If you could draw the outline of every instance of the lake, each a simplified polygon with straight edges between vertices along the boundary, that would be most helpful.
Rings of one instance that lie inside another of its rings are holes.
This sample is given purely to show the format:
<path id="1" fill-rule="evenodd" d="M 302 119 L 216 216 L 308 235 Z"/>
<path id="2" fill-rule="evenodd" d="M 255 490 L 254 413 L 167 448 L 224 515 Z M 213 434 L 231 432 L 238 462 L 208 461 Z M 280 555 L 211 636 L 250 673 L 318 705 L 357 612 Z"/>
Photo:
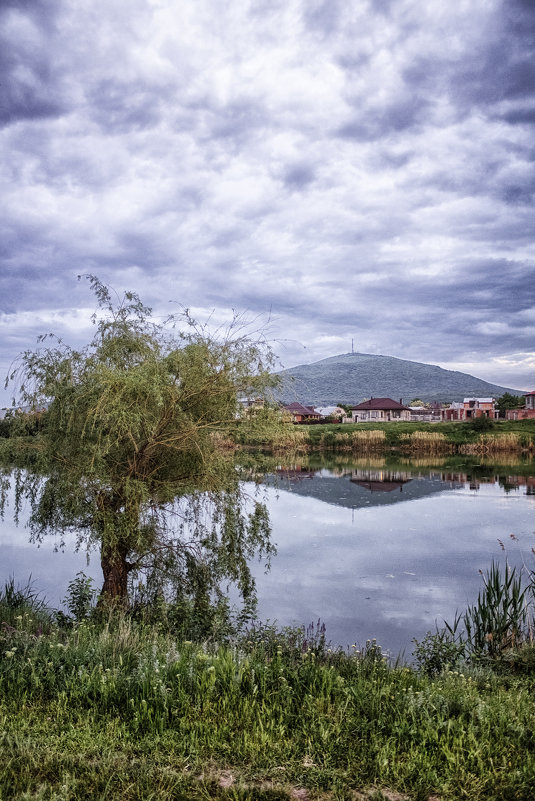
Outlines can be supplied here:
<path id="1" fill-rule="evenodd" d="M 535 569 L 535 466 L 523 464 L 431 464 L 425 459 L 400 465 L 384 459 L 356 460 L 341 458 L 281 466 L 266 482 L 265 490 L 277 552 L 266 574 L 261 563 L 253 564 L 259 599 L 259 619 L 277 621 L 280 625 L 307 624 L 321 620 L 327 626 L 327 637 L 336 645 L 362 644 L 373 636 L 384 649 L 410 656 L 412 637 L 420 638 L 443 619 L 452 620 L 455 612 L 475 600 L 482 585 L 481 573 L 495 560 Z M 80 570 L 102 582 L 98 554 L 93 554 L 88 565 L 84 553 L 54 552 L 54 543 L 48 540 L 39 547 L 28 542 L 28 534 L 23 525 L 16 527 L 7 516 L 0 527 L 0 582 L 12 575 L 23 584 L 31 574 L 34 586 L 53 606 L 58 606 L 72 577 Z"/>

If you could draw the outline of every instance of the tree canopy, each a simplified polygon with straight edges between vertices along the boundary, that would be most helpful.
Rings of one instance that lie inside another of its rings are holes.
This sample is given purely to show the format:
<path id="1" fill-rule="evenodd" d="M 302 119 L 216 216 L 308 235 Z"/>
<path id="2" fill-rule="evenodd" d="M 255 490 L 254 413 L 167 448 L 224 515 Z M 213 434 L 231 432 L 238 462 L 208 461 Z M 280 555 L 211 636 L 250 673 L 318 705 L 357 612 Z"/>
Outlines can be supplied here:
<path id="1" fill-rule="evenodd" d="M 237 425 L 249 425 L 247 416 L 240 417 L 240 397 L 265 397 L 274 383 L 271 352 L 262 339 L 249 337 L 237 317 L 221 337 L 196 324 L 187 311 L 160 323 L 151 319 L 151 312 L 132 291 L 114 301 L 111 290 L 94 276 L 88 276 L 99 305 L 93 319 L 96 329 L 90 344 L 75 350 L 51 335 L 42 338 L 38 350 L 25 352 L 11 378 L 19 381 L 20 402 L 35 410 L 46 409 L 39 434 L 32 439 L 33 467 L 18 474 L 32 507 L 30 525 L 34 537 L 76 531 L 78 546 L 99 547 L 104 579 L 101 598 L 125 600 L 129 575 L 143 568 L 157 570 L 187 586 L 212 592 L 223 575 L 237 582 L 245 597 L 253 589 L 246 558 L 254 549 L 268 543 L 269 526 L 265 508 L 256 500 L 245 504 L 231 448 L 225 447 Z"/>
<path id="2" fill-rule="evenodd" d="M 506 392 L 497 399 L 496 404 L 496 408 L 501 412 L 507 411 L 505 410 L 522 408 L 525 404 L 525 400 L 524 396 L 517 396 L 510 393 Z"/>

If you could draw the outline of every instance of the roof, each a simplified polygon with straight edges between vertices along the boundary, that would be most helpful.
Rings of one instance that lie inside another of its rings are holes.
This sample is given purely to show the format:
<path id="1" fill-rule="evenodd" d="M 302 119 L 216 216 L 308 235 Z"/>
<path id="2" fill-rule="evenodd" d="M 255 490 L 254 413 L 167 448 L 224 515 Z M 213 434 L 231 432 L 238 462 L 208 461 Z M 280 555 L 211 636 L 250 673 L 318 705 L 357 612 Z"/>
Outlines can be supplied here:
<path id="1" fill-rule="evenodd" d="M 535 395 L 535 391 L 531 391 L 531 392 L 524 393 L 523 396 L 526 397 L 530 396 Z"/>
<path id="2" fill-rule="evenodd" d="M 320 413 L 311 407 L 305 406 L 297 402 L 291 402 L 293 403 L 283 405 L 285 410 L 295 414 L 299 414 L 314 415 L 321 416 Z"/>
<path id="3" fill-rule="evenodd" d="M 338 406 L 334 406 L 330 406 L 320 407 L 315 409 L 316 412 L 324 416 L 328 416 L 334 414 L 345 413 L 344 409 Z"/>
<path id="4" fill-rule="evenodd" d="M 398 402 L 390 398 L 371 398 L 371 399 L 360 404 L 350 407 L 354 410 L 410 410 L 409 408 Z"/>
<path id="5" fill-rule="evenodd" d="M 472 401 L 476 401 L 480 403 L 493 403 L 495 399 L 494 398 L 484 397 L 467 397 L 469 398 L 464 398 L 464 403 L 467 403 Z"/>

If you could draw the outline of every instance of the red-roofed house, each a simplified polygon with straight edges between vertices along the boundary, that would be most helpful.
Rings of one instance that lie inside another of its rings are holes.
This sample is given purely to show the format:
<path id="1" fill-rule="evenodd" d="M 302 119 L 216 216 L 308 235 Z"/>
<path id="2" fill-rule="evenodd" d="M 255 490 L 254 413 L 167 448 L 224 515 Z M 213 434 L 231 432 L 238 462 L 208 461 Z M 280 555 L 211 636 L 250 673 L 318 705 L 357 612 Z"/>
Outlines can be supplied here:
<path id="1" fill-rule="evenodd" d="M 371 399 L 355 406 L 351 407 L 351 414 L 352 422 L 375 422 L 398 421 L 410 421 L 411 417 L 411 409 L 398 402 L 390 398 L 371 398 Z"/>
<path id="2" fill-rule="evenodd" d="M 294 403 L 284 405 L 283 409 L 292 419 L 292 421 L 297 423 L 304 422 L 308 422 L 312 420 L 319 420 L 323 417 L 321 414 L 311 407 L 305 406 L 297 402 L 292 402 Z"/>

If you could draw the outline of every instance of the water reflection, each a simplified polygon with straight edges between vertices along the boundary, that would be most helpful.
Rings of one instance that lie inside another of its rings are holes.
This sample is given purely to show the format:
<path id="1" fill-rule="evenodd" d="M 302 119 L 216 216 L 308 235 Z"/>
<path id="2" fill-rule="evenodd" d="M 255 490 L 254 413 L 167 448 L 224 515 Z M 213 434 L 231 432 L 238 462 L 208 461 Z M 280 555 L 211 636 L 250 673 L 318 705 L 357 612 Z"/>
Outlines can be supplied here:
<path id="1" fill-rule="evenodd" d="M 327 634 L 335 643 L 345 646 L 375 636 L 383 647 L 410 653 L 412 636 L 421 638 L 436 620 L 448 619 L 475 599 L 481 586 L 480 570 L 485 571 L 493 559 L 533 567 L 535 492 L 535 467 L 525 463 L 424 459 L 414 461 L 379 458 L 352 460 L 342 454 L 333 459 L 315 456 L 288 464 L 271 464 L 266 487 L 274 540 L 279 550 L 267 575 L 261 565 L 253 565 L 259 593 L 259 617 L 279 621 L 280 625 L 307 624 L 319 618 L 327 624 Z M 101 582 L 99 560 L 95 554 L 87 568 L 85 554 L 73 554 L 68 545 L 64 553 L 53 553 L 53 543 L 45 542 L 39 550 L 28 542 L 28 531 L 5 520 L 0 528 L 0 581 L 13 574 L 22 582 L 31 573 L 51 603 L 58 604 L 75 573 L 81 568 Z"/>
<path id="2" fill-rule="evenodd" d="M 493 560 L 506 558 L 499 541 L 506 544 L 509 563 L 531 564 L 531 547 L 535 545 L 533 525 L 535 475 L 532 467 L 517 464 L 517 469 L 478 462 L 464 467 L 446 462 L 411 466 L 374 459 L 374 463 L 314 465 L 308 463 L 279 466 L 270 480 L 270 511 L 278 553 L 268 577 L 257 572 L 261 617 L 275 618 L 284 623 L 307 623 L 319 617 L 326 623 L 328 635 L 337 643 L 345 645 L 375 636 L 383 646 L 410 654 L 412 636 L 420 637 L 434 627 L 435 620 L 451 619 L 456 611 L 475 599 L 481 586 L 480 570 L 485 571 Z"/>
<path id="3" fill-rule="evenodd" d="M 467 470 L 440 469 L 435 460 L 426 465 L 412 463 L 412 469 L 394 469 L 387 466 L 386 460 L 375 459 L 371 465 L 368 459 L 361 466 L 355 465 L 349 469 L 341 466 L 325 467 L 313 469 L 309 466 L 296 464 L 277 468 L 275 474 L 281 487 L 295 493 L 317 498 L 333 504 L 346 506 L 377 505 L 384 503 L 398 503 L 444 491 L 467 487 L 475 492 L 483 485 L 496 484 L 506 492 L 523 489 L 526 495 L 535 496 L 535 476 L 504 472 L 495 465 L 474 464 Z M 339 478 L 366 492 L 353 492 L 344 484 L 340 485 Z M 389 497 L 369 497 L 375 493 L 386 493 Z"/>

